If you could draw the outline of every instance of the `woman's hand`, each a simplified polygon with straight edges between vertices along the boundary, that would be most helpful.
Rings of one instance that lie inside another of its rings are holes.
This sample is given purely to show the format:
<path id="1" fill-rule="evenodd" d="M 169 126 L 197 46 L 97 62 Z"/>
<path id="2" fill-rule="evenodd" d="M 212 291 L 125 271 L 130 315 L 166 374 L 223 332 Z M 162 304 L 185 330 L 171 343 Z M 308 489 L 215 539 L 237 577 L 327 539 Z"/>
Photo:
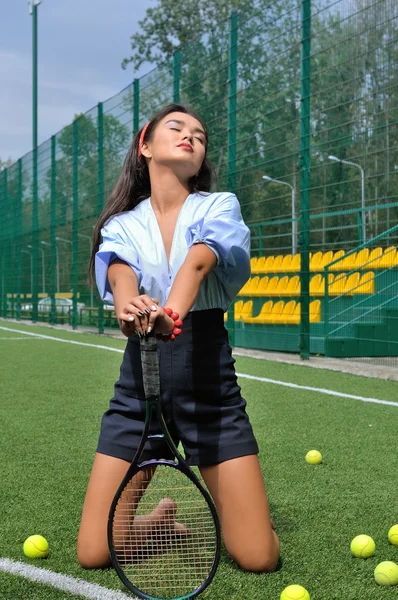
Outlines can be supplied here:
<path id="1" fill-rule="evenodd" d="M 152 298 L 145 294 L 132 298 L 117 314 L 120 328 L 122 332 L 126 337 L 130 337 L 138 333 L 144 335 L 155 329 L 156 333 L 168 333 L 174 328 L 174 321 L 164 312 L 163 308 L 158 306 L 160 300 Z"/>

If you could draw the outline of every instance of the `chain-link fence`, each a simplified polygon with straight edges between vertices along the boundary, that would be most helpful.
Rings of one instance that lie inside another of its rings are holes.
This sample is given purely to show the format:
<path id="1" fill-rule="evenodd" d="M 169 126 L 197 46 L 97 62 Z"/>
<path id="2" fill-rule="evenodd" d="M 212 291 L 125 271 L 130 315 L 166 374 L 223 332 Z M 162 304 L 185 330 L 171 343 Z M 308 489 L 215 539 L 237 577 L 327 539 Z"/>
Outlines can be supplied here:
<path id="1" fill-rule="evenodd" d="M 167 61 L 110 99 L 77 118 L 74 122 L 0 174 L 1 316 L 70 323 L 74 327 L 93 324 L 102 332 L 106 326 L 118 326 L 115 314 L 99 300 L 97 292 L 87 286 L 87 270 L 94 224 L 118 176 L 132 137 L 154 112 L 171 101 L 187 103 L 206 119 L 210 135 L 209 157 L 218 173 L 217 189 L 234 191 L 240 199 L 243 215 L 252 232 L 252 277 L 228 312 L 227 323 L 233 344 L 247 347 L 300 352 L 304 359 L 311 353 L 366 357 L 373 350 L 367 342 L 370 330 L 356 328 L 356 316 L 370 313 L 382 323 L 394 320 L 397 264 L 396 243 L 398 164 L 397 118 L 398 114 L 398 5 L 392 0 L 276 0 L 272 3 L 257 0 L 223 21 L 188 46 L 177 49 Z M 357 258 L 357 248 L 368 249 L 355 262 L 335 262 L 330 272 L 325 266 L 350 252 Z M 378 344 L 378 354 L 398 355 L 398 342 L 388 339 L 388 345 Z M 339 340 L 364 337 L 360 350 L 357 342 L 327 342 L 336 337 L 332 322 L 338 323 Z M 372 334 L 383 342 L 384 328 Z"/>

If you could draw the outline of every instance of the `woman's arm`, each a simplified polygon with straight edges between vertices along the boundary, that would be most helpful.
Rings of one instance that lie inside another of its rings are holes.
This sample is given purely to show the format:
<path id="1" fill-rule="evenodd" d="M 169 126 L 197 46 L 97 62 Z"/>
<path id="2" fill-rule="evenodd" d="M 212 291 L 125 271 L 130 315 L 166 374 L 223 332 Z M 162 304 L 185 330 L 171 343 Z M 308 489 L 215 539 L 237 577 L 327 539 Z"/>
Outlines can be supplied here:
<path id="1" fill-rule="evenodd" d="M 138 332 L 143 334 L 154 327 L 155 319 L 157 322 L 157 329 L 161 332 L 167 332 L 173 328 L 173 321 L 169 316 L 165 314 L 162 308 L 158 306 L 158 299 L 152 299 L 147 294 L 141 295 L 139 293 L 137 276 L 130 266 L 120 259 L 116 259 L 110 265 L 108 269 L 108 279 L 112 291 L 116 316 L 118 317 L 119 325 L 122 332 L 125 336 L 129 337 Z M 132 314 L 134 317 L 134 321 L 130 321 Z M 138 318 L 140 313 L 143 318 Z"/>
<path id="2" fill-rule="evenodd" d="M 203 243 L 197 243 L 192 246 L 189 251 L 183 264 L 177 274 L 166 302 L 165 306 L 171 308 L 178 313 L 181 319 L 184 319 L 194 304 L 199 292 L 202 283 L 217 265 L 217 258 L 213 251 Z"/>

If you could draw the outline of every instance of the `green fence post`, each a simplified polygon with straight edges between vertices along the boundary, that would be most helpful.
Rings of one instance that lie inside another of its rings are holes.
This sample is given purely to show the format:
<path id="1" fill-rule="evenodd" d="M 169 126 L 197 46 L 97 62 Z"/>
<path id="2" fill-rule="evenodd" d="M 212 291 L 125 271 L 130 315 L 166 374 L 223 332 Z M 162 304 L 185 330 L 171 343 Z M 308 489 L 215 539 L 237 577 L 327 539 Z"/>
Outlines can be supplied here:
<path id="1" fill-rule="evenodd" d="M 3 317 L 8 318 L 8 303 L 7 292 L 9 285 L 8 277 L 9 279 L 10 252 L 8 236 L 9 236 L 9 217 L 8 194 L 8 169 L 4 169 L 2 178 L 3 204 L 4 209 L 3 214 L 4 215 L 2 220 L 4 224 L 2 250 L 2 269 L 1 273 L 2 281 L 3 311 Z"/>
<path id="2" fill-rule="evenodd" d="M 78 118 L 73 123 L 73 181 L 72 204 L 72 282 L 73 296 L 72 319 L 72 325 L 73 329 L 77 329 L 78 325 L 78 312 L 77 307 L 79 286 L 78 283 L 78 277 L 79 267 L 78 262 L 79 258 L 78 245 L 78 230 L 79 208 L 78 198 L 79 196 L 78 183 L 78 168 L 79 164 L 78 157 L 79 148 L 78 129 Z"/>
<path id="3" fill-rule="evenodd" d="M 38 320 L 38 253 L 38 238 L 39 230 L 38 207 L 38 176 L 37 159 L 38 149 L 36 146 L 33 150 L 33 172 L 32 195 L 32 273 L 32 321 L 35 322 Z"/>
<path id="4" fill-rule="evenodd" d="M 301 104 L 300 127 L 300 235 L 301 269 L 300 273 L 301 283 L 301 310 L 300 339 L 299 343 L 300 355 L 303 360 L 308 360 L 310 355 L 310 337 L 309 304 L 310 300 L 309 291 L 309 281 L 310 277 L 309 268 L 310 232 L 310 195 L 309 190 L 310 180 L 310 70 L 311 34 L 311 0 L 302 0 L 302 41 L 301 64 Z"/>
<path id="5" fill-rule="evenodd" d="M 16 261 L 16 290 L 17 296 L 16 317 L 18 321 L 21 319 L 21 305 L 22 283 L 22 266 L 21 262 L 22 256 L 21 250 L 22 234 L 22 159 L 19 159 L 17 164 L 18 174 L 17 192 L 16 213 L 16 235 L 17 245 L 15 261 Z"/>
<path id="6" fill-rule="evenodd" d="M 179 48 L 173 53 L 173 103 L 180 103 L 180 88 L 181 66 L 181 53 Z"/>
<path id="7" fill-rule="evenodd" d="M 56 137 L 54 134 L 51 139 L 51 200 L 50 233 L 50 287 L 51 304 L 50 315 L 50 323 L 54 325 L 57 321 L 56 304 L 56 293 L 60 291 L 59 286 L 59 263 L 56 237 L 57 233 L 56 208 L 57 199 L 56 192 Z"/>
<path id="8" fill-rule="evenodd" d="M 236 125 L 237 103 L 237 65 L 238 43 L 238 10 L 232 10 L 229 21 L 230 26 L 229 41 L 228 85 L 228 151 L 227 174 L 228 187 L 229 191 L 235 192 L 236 188 Z M 234 303 L 232 302 L 228 309 L 228 321 L 229 343 L 233 348 L 235 345 L 235 332 L 234 309 Z"/>
<path id="9" fill-rule="evenodd" d="M 100 102 L 97 107 L 97 159 L 98 163 L 97 168 L 97 213 L 98 215 L 103 211 L 104 197 L 104 163 L 103 140 L 103 104 Z M 104 332 L 104 313 L 103 302 L 101 298 L 98 299 L 98 332 L 102 335 Z M 134 82 L 134 123 L 133 127 L 135 127 L 136 101 L 135 87 L 136 79 Z"/>
<path id="10" fill-rule="evenodd" d="M 139 113 L 140 109 L 140 79 L 134 79 L 133 86 L 133 137 L 135 137 L 139 130 L 140 117 Z"/>

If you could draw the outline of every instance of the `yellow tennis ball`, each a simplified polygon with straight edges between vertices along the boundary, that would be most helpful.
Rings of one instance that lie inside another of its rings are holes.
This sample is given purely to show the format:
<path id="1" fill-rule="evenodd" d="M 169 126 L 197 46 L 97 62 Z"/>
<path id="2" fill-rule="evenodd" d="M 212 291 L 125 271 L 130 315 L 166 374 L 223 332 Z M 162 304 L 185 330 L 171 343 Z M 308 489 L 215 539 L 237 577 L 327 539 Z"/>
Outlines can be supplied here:
<path id="1" fill-rule="evenodd" d="M 47 540 L 43 537 L 39 535 L 32 535 L 26 539 L 23 546 L 23 550 L 25 555 L 30 558 L 45 558 L 48 554 L 49 548 Z"/>
<path id="2" fill-rule="evenodd" d="M 398 546 L 398 524 L 396 524 L 391 527 L 388 533 L 388 539 L 390 543 L 396 546 Z"/>
<path id="3" fill-rule="evenodd" d="M 312 450 L 307 453 L 305 458 L 307 463 L 313 465 L 319 464 L 322 463 L 322 456 L 320 452 L 316 450 Z"/>
<path id="4" fill-rule="evenodd" d="M 290 585 L 283 590 L 280 597 L 280 600 L 310 600 L 310 596 L 307 590 L 303 587 L 299 585 Z"/>
<path id="5" fill-rule="evenodd" d="M 376 548 L 374 540 L 370 536 L 366 535 L 358 535 L 352 540 L 350 548 L 353 555 L 360 558 L 368 558 L 372 556 L 375 552 Z"/>
<path id="6" fill-rule="evenodd" d="M 374 574 L 375 579 L 378 584 L 387 586 L 396 585 L 398 584 L 398 565 L 391 561 L 385 561 L 380 563 L 379 563 L 375 569 Z"/>

